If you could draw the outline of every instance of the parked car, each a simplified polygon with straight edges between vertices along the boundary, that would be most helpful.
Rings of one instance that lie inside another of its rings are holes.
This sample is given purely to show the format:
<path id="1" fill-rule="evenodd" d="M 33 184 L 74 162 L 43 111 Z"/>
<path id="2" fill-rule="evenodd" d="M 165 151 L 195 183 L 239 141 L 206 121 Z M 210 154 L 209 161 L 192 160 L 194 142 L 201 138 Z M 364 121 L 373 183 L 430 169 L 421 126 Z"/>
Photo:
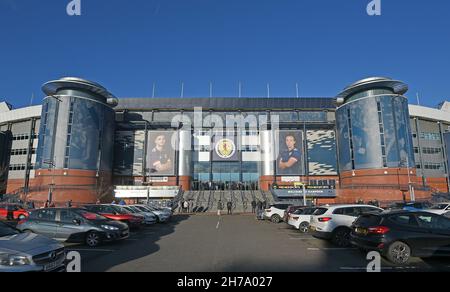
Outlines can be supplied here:
<path id="1" fill-rule="evenodd" d="M 407 264 L 412 256 L 419 257 L 444 256 L 450 256 L 450 219 L 439 215 L 421 211 L 417 212 L 405 211 L 392 211 L 379 214 L 369 214 L 361 215 L 353 224 L 351 236 L 351 242 L 360 249 L 378 251 L 390 261 L 400 265 Z"/>
<path id="2" fill-rule="evenodd" d="M 380 213 L 384 210 L 375 206 L 354 204 L 355 205 L 341 205 L 323 206 L 314 212 L 310 224 L 310 230 L 313 236 L 320 239 L 331 240 L 336 245 L 342 247 L 348 247 L 350 244 L 350 236 L 352 224 L 361 214 L 369 212 L 376 212 Z"/>
<path id="3" fill-rule="evenodd" d="M 283 219 L 285 217 L 286 211 L 291 204 L 277 203 L 272 205 L 268 208 L 264 210 L 263 217 L 265 219 L 269 219 L 271 222 L 276 223 L 280 223 Z"/>
<path id="4" fill-rule="evenodd" d="M 395 203 L 389 206 L 388 209 L 389 210 L 403 210 L 414 211 L 418 211 L 430 208 L 431 204 L 427 202 L 402 202 L 400 203 Z"/>
<path id="5" fill-rule="evenodd" d="M 303 208 L 307 207 L 306 206 L 296 205 L 290 205 L 286 210 L 285 215 L 283 219 L 283 221 L 287 223 L 288 221 L 288 216 L 293 213 L 297 210 Z"/>
<path id="6" fill-rule="evenodd" d="M 29 216 L 29 215 L 28 211 L 24 209 L 21 205 L 17 204 L 13 204 L 3 203 L 4 204 L 0 204 L 0 219 L 9 220 L 20 220 L 24 219 Z"/>
<path id="7" fill-rule="evenodd" d="M 442 215 L 445 217 L 450 218 L 450 211 L 449 211 L 444 214 Z"/>
<path id="8" fill-rule="evenodd" d="M 304 207 L 298 209 L 292 213 L 287 215 L 289 216 L 288 217 L 287 224 L 295 228 L 301 232 L 303 233 L 307 233 L 308 232 L 312 214 L 319 208 L 317 207 Z"/>
<path id="9" fill-rule="evenodd" d="M 151 212 L 157 216 L 157 222 L 160 223 L 164 223 L 170 220 L 170 219 L 172 215 L 171 211 L 157 208 L 149 205 L 134 205 L 135 207 L 139 207 L 139 209 L 149 211 L 147 212 Z"/>
<path id="10" fill-rule="evenodd" d="M 436 214 L 441 215 L 446 214 L 444 213 L 450 212 L 450 203 L 439 203 L 437 204 L 436 204 L 427 209 L 423 210 L 425 211 Z"/>
<path id="11" fill-rule="evenodd" d="M 132 229 L 135 228 L 139 228 L 144 220 L 144 217 L 141 215 L 135 214 L 137 215 L 131 213 L 118 205 L 87 205 L 83 207 L 89 211 L 102 215 L 107 218 L 125 223 Z"/>
<path id="12" fill-rule="evenodd" d="M 144 216 L 144 221 L 142 222 L 146 225 L 151 225 L 157 223 L 157 216 L 153 213 L 146 210 L 142 210 L 140 209 L 135 206 L 124 206 L 122 207 L 129 211 L 133 214 L 138 214 Z"/>
<path id="13" fill-rule="evenodd" d="M 0 272 L 40 272 L 65 271 L 65 264 L 66 254 L 64 246 L 56 241 L 40 235 L 25 233 L 4 223 L 0 222 Z"/>
<path id="14" fill-rule="evenodd" d="M 105 242 L 110 242 L 125 239 L 129 237 L 129 228 L 127 224 L 108 219 L 98 214 L 90 212 L 84 209 L 76 208 L 53 208 L 49 209 L 42 209 L 34 211 L 30 214 L 29 218 L 18 223 L 17 228 L 22 231 L 43 235 L 56 240 L 64 242 L 77 243 L 84 243 L 91 247 L 95 247 Z"/>

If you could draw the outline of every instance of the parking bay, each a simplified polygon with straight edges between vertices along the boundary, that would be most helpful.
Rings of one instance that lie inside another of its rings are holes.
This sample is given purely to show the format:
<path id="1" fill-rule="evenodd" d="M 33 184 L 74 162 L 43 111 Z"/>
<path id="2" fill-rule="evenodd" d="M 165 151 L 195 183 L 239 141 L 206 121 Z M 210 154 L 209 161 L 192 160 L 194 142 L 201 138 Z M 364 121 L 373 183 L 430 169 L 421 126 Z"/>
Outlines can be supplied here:
<path id="1" fill-rule="evenodd" d="M 77 245 L 68 245 L 68 249 L 80 252 L 82 259 L 82 271 L 138 271 L 172 272 L 264 272 L 283 271 L 292 272 L 327 271 L 346 272 L 365 271 L 368 263 L 366 255 L 354 248 L 337 248 L 328 242 L 317 239 L 308 234 L 302 234 L 283 223 L 275 224 L 265 221 L 257 221 L 253 216 L 247 215 L 216 216 L 208 215 L 175 215 L 170 223 L 149 226 L 133 232 L 128 240 L 104 245 L 94 249 Z M 408 267 L 396 267 L 382 260 L 382 271 L 450 271 L 450 259 L 436 259 L 428 260 L 414 259 Z"/>

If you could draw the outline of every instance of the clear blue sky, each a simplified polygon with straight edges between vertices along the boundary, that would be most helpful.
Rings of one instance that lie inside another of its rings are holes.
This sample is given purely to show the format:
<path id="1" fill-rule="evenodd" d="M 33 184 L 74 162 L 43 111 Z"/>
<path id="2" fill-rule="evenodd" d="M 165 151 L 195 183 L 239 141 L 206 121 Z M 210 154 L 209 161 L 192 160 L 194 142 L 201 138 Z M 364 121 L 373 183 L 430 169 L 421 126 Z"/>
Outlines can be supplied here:
<path id="1" fill-rule="evenodd" d="M 102 0 L 82 0 L 82 17 L 68 17 L 65 11 L 69 0 L 0 0 L 0 100 L 5 99 L 17 107 L 29 104 L 32 92 L 36 95 L 35 103 L 39 103 L 43 96 L 40 87 L 46 81 L 65 76 L 78 76 L 101 83 L 118 97 L 151 97 L 152 83 L 157 82 L 157 96 L 179 96 L 181 80 L 185 82 L 185 96 L 209 96 L 209 82 L 214 81 L 214 96 L 237 96 L 238 80 L 243 82 L 243 96 L 266 96 L 266 83 L 271 83 L 271 95 L 276 96 L 295 96 L 295 82 L 299 82 L 301 96 L 334 96 L 349 83 L 371 75 L 387 76 L 406 81 L 410 86 L 410 102 L 414 103 L 416 92 L 420 92 L 423 105 L 434 106 L 443 99 L 450 99 L 450 0 L 382 0 L 382 17 L 368 17 L 365 9 L 370 0 Z"/>

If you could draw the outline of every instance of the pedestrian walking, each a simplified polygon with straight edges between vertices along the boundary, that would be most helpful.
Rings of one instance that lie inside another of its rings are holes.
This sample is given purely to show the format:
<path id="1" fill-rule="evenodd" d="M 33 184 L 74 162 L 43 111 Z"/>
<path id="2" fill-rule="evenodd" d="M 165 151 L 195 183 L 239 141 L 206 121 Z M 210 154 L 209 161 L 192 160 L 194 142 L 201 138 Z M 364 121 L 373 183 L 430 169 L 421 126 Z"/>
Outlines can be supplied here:
<path id="1" fill-rule="evenodd" d="M 257 219 L 261 219 L 262 217 L 263 203 L 260 201 L 258 201 L 257 206 Z"/>
<path id="2" fill-rule="evenodd" d="M 72 200 L 69 200 L 66 204 L 67 208 L 72 208 Z"/>
<path id="3" fill-rule="evenodd" d="M 48 199 L 45 203 L 43 208 L 49 208 L 50 204 L 50 202 Z"/>
<path id="4" fill-rule="evenodd" d="M 182 199 L 179 204 L 178 208 L 178 212 L 180 213 L 184 213 L 183 212 L 184 199 Z"/>
<path id="5" fill-rule="evenodd" d="M 227 206 L 228 215 L 231 215 L 232 213 L 232 207 L 233 205 L 231 201 L 228 201 Z"/>
<path id="6" fill-rule="evenodd" d="M 194 207 L 194 203 L 193 200 L 189 200 L 188 204 L 189 208 L 189 212 L 193 212 Z"/>
<path id="7" fill-rule="evenodd" d="M 252 208 L 252 214 L 255 214 L 256 212 L 256 210 L 257 204 L 255 200 L 252 200 L 251 204 Z"/>
<path id="8" fill-rule="evenodd" d="M 221 200 L 219 200 L 217 208 L 218 210 L 218 216 L 222 215 L 221 214 L 222 209 L 223 211 L 223 204 Z"/>
<path id="9" fill-rule="evenodd" d="M 184 201 L 183 206 L 183 210 L 185 213 L 189 213 L 189 203 L 188 201 Z"/>

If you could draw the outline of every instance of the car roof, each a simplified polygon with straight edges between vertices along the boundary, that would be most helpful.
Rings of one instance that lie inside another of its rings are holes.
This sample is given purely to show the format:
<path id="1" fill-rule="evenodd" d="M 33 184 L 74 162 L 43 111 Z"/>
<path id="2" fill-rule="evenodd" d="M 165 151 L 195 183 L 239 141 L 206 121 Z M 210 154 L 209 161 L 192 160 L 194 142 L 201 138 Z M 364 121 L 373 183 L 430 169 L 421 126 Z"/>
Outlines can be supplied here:
<path id="1" fill-rule="evenodd" d="M 429 214 L 436 215 L 436 214 L 422 210 L 386 210 L 379 214 L 380 215 L 384 216 L 387 215 L 400 215 L 417 214 Z"/>
<path id="2" fill-rule="evenodd" d="M 334 205 L 324 205 L 320 206 L 320 207 L 332 209 L 340 208 L 363 207 L 368 207 L 382 209 L 380 208 L 372 205 L 358 204 L 338 204 Z"/>

